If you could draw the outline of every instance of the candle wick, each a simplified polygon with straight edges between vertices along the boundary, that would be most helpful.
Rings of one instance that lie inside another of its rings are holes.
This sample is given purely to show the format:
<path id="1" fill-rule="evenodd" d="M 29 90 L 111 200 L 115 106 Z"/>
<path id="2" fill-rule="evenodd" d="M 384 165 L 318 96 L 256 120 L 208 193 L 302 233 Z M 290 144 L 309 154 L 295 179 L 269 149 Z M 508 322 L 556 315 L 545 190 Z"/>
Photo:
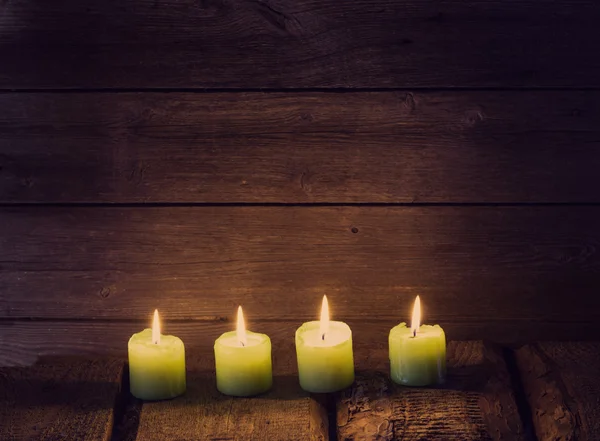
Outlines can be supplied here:
<path id="1" fill-rule="evenodd" d="M 416 338 L 417 331 L 415 328 L 413 331 L 413 338 Z"/>
<path id="2" fill-rule="evenodd" d="M 244 347 L 245 347 L 245 346 L 244 342 L 240 341 L 241 346 Z"/>
<path id="3" fill-rule="evenodd" d="M 323 333 L 322 335 L 322 339 L 324 342 L 325 338 L 325 333 Z"/>

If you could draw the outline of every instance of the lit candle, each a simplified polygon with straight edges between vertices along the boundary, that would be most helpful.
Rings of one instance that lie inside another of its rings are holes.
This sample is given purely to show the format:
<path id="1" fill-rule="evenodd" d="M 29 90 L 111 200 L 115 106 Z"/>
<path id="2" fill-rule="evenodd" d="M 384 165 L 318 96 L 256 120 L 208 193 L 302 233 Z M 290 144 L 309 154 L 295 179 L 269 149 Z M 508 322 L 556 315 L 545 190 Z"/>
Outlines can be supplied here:
<path id="1" fill-rule="evenodd" d="M 438 325 L 420 325 L 421 315 L 420 299 L 418 295 L 414 303 L 411 327 L 407 328 L 406 323 L 401 323 L 392 329 L 389 334 L 389 354 L 392 380 L 399 384 L 410 386 L 423 386 L 445 382 L 446 370 L 446 341 L 443 329 Z"/>
<path id="2" fill-rule="evenodd" d="M 169 335 L 161 335 L 158 311 L 155 309 L 152 329 L 148 328 L 134 335 L 129 339 L 128 348 L 130 382 L 130 390 L 133 396 L 145 400 L 155 400 L 168 399 L 184 394 L 186 387 L 185 351 L 183 342 L 177 337 Z"/>
<path id="3" fill-rule="evenodd" d="M 354 381 L 354 368 L 351 330 L 345 322 L 330 321 L 328 303 L 325 295 L 323 298 L 320 321 L 307 322 L 297 329 L 295 339 L 300 384 L 303 389 L 309 392 L 320 393 L 339 391 L 351 385 Z"/>
<path id="4" fill-rule="evenodd" d="M 251 332 L 246 329 L 241 305 L 238 309 L 237 326 L 236 331 L 227 332 L 223 334 L 215 341 L 214 348 L 216 367 L 217 389 L 224 394 L 234 396 L 250 396 L 260 394 L 269 390 L 272 385 L 272 373 L 271 342 L 268 335 Z"/>

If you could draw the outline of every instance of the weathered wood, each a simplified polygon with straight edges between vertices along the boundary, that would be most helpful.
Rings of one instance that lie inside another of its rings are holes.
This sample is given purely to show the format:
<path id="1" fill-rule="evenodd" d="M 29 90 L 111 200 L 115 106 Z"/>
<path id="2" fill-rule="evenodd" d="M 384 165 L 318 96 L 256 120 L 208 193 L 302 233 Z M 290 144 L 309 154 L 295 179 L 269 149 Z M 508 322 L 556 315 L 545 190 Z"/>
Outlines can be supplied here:
<path id="1" fill-rule="evenodd" d="M 26 1 L 4 1 L 0 5 L 0 88 L 141 87 L 261 88 L 344 87 L 392 87 L 437 86 L 449 87 L 600 86 L 600 65 L 595 46 L 600 11 L 593 0 L 530 0 L 517 2 L 500 0 L 423 1 L 361 0 L 279 0 L 259 1 L 217 0 L 167 0 L 163 1 L 137 0 L 126 5 L 117 0 Z"/>
<path id="2" fill-rule="evenodd" d="M 24 368 L 0 368 L 0 437 L 3 441 L 40 440 L 64 440 L 109 441 L 113 422 L 113 408 L 120 390 L 123 362 L 118 360 L 55 360 L 42 361 L 35 366 Z"/>
<path id="3" fill-rule="evenodd" d="M 600 344 L 596 342 L 544 342 L 525 346 L 516 352 L 516 358 L 521 373 L 523 385 L 531 408 L 533 421 L 538 441 L 547 441 L 600 440 L 600 381 L 598 377 L 600 370 Z"/>
<path id="4" fill-rule="evenodd" d="M 511 386 L 510 378 L 500 348 L 480 342 L 450 342 L 448 349 L 448 382 L 441 387 L 417 388 L 396 386 L 389 378 L 386 349 L 375 351 L 372 356 L 362 363 L 363 371 L 352 388 L 343 392 L 337 402 L 338 436 L 340 440 L 395 440 L 402 441 L 442 439 L 479 440 L 505 440 L 516 441 L 524 439 L 523 428 Z"/>
<path id="5" fill-rule="evenodd" d="M 91 357 L 110 356 L 126 359 L 127 342 L 131 335 L 148 326 L 148 322 L 118 321 L 20 321 L 0 320 L 0 366 L 31 365 L 40 357 L 58 354 L 66 354 Z M 596 322 L 506 319 L 439 321 L 426 313 L 428 323 L 440 323 L 451 340 L 484 338 L 515 347 L 544 338 L 563 339 L 600 339 L 600 334 Z M 190 353 L 212 354 L 215 339 L 224 332 L 235 329 L 233 313 L 228 321 L 198 321 L 174 322 L 164 320 L 164 332 L 180 336 Z M 347 321 L 353 331 L 354 352 L 357 361 L 371 360 L 374 347 L 385 351 L 389 331 L 400 319 L 393 320 L 361 318 Z M 275 370 L 280 370 L 278 361 L 282 354 L 294 350 L 294 332 L 301 323 L 300 319 L 281 321 L 257 321 L 247 316 L 251 330 L 268 334 L 272 340 Z"/>
<path id="6" fill-rule="evenodd" d="M 450 207 L 250 207 L 166 207 L 162 208 L 40 207 L 1 208 L 0 213 L 0 316 L 5 318 L 136 319 L 147 322 L 152 309 L 158 308 L 166 319 L 212 319 L 231 316 L 239 304 L 243 305 L 250 320 L 307 320 L 316 318 L 323 293 L 329 295 L 334 317 L 346 320 L 407 320 L 414 297 L 420 294 L 428 321 L 442 322 L 496 321 L 598 321 L 600 309 L 597 245 L 600 241 L 600 207 Z M 565 302 L 565 295 L 577 292 L 577 302 Z"/>
<path id="7" fill-rule="evenodd" d="M 173 400 L 143 404 L 137 438 L 145 441 L 194 440 L 213 440 L 222 439 L 243 441 L 248 440 L 328 440 L 328 422 L 325 408 L 299 387 L 296 371 L 295 351 L 290 347 L 284 352 L 278 351 L 275 358 L 273 390 L 263 395 L 250 398 L 235 398 L 224 396 L 217 391 L 214 374 L 214 356 L 208 354 L 188 353 L 187 360 L 188 369 L 187 390 L 185 395 Z"/>
<path id="8" fill-rule="evenodd" d="M 599 202 L 600 134 L 600 92 L 545 92 L 318 93 L 114 94 L 0 94 L 0 202 L 476 202 Z"/>

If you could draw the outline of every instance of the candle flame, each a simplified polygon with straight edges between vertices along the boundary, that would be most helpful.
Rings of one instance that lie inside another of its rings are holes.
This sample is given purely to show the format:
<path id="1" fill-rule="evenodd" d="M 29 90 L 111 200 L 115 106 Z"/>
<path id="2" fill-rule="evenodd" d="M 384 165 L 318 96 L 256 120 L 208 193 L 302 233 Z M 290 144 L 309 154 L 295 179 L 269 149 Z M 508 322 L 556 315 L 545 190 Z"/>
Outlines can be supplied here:
<path id="1" fill-rule="evenodd" d="M 152 340 L 153 344 L 160 344 L 161 336 L 161 332 L 159 318 L 158 310 L 155 310 L 154 313 L 152 328 Z"/>
<path id="2" fill-rule="evenodd" d="M 417 332 L 420 326 L 421 318 L 421 309 L 420 298 L 418 295 L 415 300 L 414 306 L 413 309 L 411 327 L 411 331 L 413 335 L 413 337 L 416 337 Z"/>
<path id="3" fill-rule="evenodd" d="M 320 320 L 320 333 L 322 340 L 325 340 L 326 335 L 329 331 L 329 322 L 330 324 L 328 301 L 326 295 L 323 296 L 322 304 Z"/>
<path id="4" fill-rule="evenodd" d="M 242 347 L 247 345 L 247 337 L 244 317 L 243 314 L 242 307 L 240 306 L 238 307 L 237 322 L 237 337 Z"/>

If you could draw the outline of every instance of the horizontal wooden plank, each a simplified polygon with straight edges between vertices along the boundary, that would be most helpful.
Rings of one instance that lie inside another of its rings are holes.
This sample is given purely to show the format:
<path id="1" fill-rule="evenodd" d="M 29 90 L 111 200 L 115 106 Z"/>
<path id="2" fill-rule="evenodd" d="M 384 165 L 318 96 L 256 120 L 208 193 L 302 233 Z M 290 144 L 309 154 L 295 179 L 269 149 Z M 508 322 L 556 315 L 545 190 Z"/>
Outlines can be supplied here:
<path id="1" fill-rule="evenodd" d="M 324 406 L 300 388 L 296 372 L 296 360 L 294 351 L 288 351 L 284 354 L 279 350 L 278 355 L 285 355 L 284 359 L 279 358 L 279 367 L 271 392 L 251 398 L 228 397 L 219 393 L 216 388 L 213 358 L 199 353 L 187 353 L 187 389 L 186 394 L 173 400 L 143 403 L 136 439 L 145 441 L 194 440 L 273 440 L 324 441 L 328 439 L 328 429 L 327 412 Z"/>
<path id="2" fill-rule="evenodd" d="M 71 359 L 66 361 L 46 360 L 32 367 L 22 368 L 0 368 L 0 439 L 8 441 L 28 440 L 32 441 L 55 440 L 109 441 L 113 422 L 113 408 L 119 394 L 124 363 L 119 360 L 79 360 Z"/>
<path id="3" fill-rule="evenodd" d="M 597 245 L 600 241 L 600 206 L 498 207 L 169 207 L 161 208 L 71 207 L 59 208 L 37 207 L 3 208 L 0 212 L 0 318 L 134 319 L 147 320 L 155 307 L 168 319 L 215 319 L 231 316 L 242 303 L 250 320 L 309 320 L 317 316 L 322 295 L 328 294 L 334 317 L 347 320 L 370 319 L 407 320 L 414 297 L 420 294 L 427 320 L 448 321 L 524 320 L 547 321 L 597 320 L 600 311 Z M 577 302 L 565 300 L 576 293 Z"/>
<path id="4" fill-rule="evenodd" d="M 74 355 L 89 357 L 108 356 L 127 359 L 127 343 L 131 335 L 142 330 L 151 324 L 137 321 L 10 321 L 0 320 L 0 366 L 29 365 L 33 363 L 40 357 Z M 214 365 L 213 344 L 222 333 L 236 329 L 232 322 L 217 321 L 173 322 L 162 320 L 163 333 L 181 337 L 186 347 L 186 354 L 192 358 L 199 354 L 205 357 L 210 366 Z M 258 323 L 249 320 L 248 329 L 254 331 L 268 334 L 272 340 L 273 354 L 273 371 L 275 376 L 289 376 L 289 354 L 295 353 L 293 335 L 300 322 L 286 322 L 278 321 Z"/>
<path id="5" fill-rule="evenodd" d="M 414 388 L 397 386 L 389 380 L 388 355 L 387 350 L 374 351 L 371 357 L 363 363 L 364 372 L 358 376 L 353 387 L 341 393 L 337 403 L 338 439 L 342 441 L 378 439 L 394 441 L 404 441 L 430 439 L 454 439 L 478 441 L 499 440 L 525 440 L 524 432 L 507 368 L 500 349 L 493 345 L 473 341 L 469 342 L 449 342 L 447 355 L 448 377 L 445 385 L 425 388 Z"/>
<path id="6" fill-rule="evenodd" d="M 144 322 L 91 320 L 81 321 L 22 321 L 0 320 L 0 366 L 31 365 L 41 356 L 72 355 L 91 357 L 109 356 L 127 359 L 127 342 L 132 334 L 150 325 Z M 580 339 L 600 339 L 600 334 L 596 322 L 562 322 L 523 320 L 496 320 L 474 321 L 441 322 L 448 339 L 487 339 L 513 346 L 543 339 L 569 340 Z M 214 362 L 213 349 L 214 341 L 224 332 L 235 329 L 234 321 L 189 321 L 183 322 L 163 321 L 164 333 L 178 336 L 184 341 L 188 355 L 199 354 Z M 373 368 L 381 366 L 371 352 L 387 348 L 389 331 L 400 320 L 346 320 L 353 332 L 354 354 L 359 368 L 364 370 L 363 362 L 375 363 Z M 273 372 L 276 377 L 285 377 L 289 373 L 286 361 L 291 353 L 295 353 L 294 334 L 302 321 L 297 319 L 285 321 L 263 321 L 249 320 L 248 327 L 253 331 L 268 334 L 272 340 L 273 356 Z M 437 323 L 427 317 L 425 323 Z"/>
<path id="7" fill-rule="evenodd" d="M 533 0 L 510 2 L 499 0 L 423 1 L 361 0 L 290 0 L 250 1 L 140 0 L 124 5 L 118 0 L 94 0 L 51 2 L 38 0 L 0 2 L 0 57 L 3 61 L 0 82 L 2 88 L 146 87 L 259 88 L 348 87 L 384 87 L 599 86 L 600 60 L 593 56 L 596 52 L 595 40 L 600 13 L 593 0 Z"/>
<path id="8" fill-rule="evenodd" d="M 598 397 L 600 386 L 598 375 L 600 368 L 600 342 L 545 342 L 526 346 L 516 352 L 516 357 L 529 403 L 538 441 L 565 441 L 578 439 L 595 440 L 599 439 L 600 427 L 600 404 Z"/>
<path id="9" fill-rule="evenodd" d="M 329 93 L 105 94 L 0 94 L 0 202 L 280 202 L 287 203 L 340 202 L 599 202 L 600 140 L 600 92 L 416 92 Z"/>

